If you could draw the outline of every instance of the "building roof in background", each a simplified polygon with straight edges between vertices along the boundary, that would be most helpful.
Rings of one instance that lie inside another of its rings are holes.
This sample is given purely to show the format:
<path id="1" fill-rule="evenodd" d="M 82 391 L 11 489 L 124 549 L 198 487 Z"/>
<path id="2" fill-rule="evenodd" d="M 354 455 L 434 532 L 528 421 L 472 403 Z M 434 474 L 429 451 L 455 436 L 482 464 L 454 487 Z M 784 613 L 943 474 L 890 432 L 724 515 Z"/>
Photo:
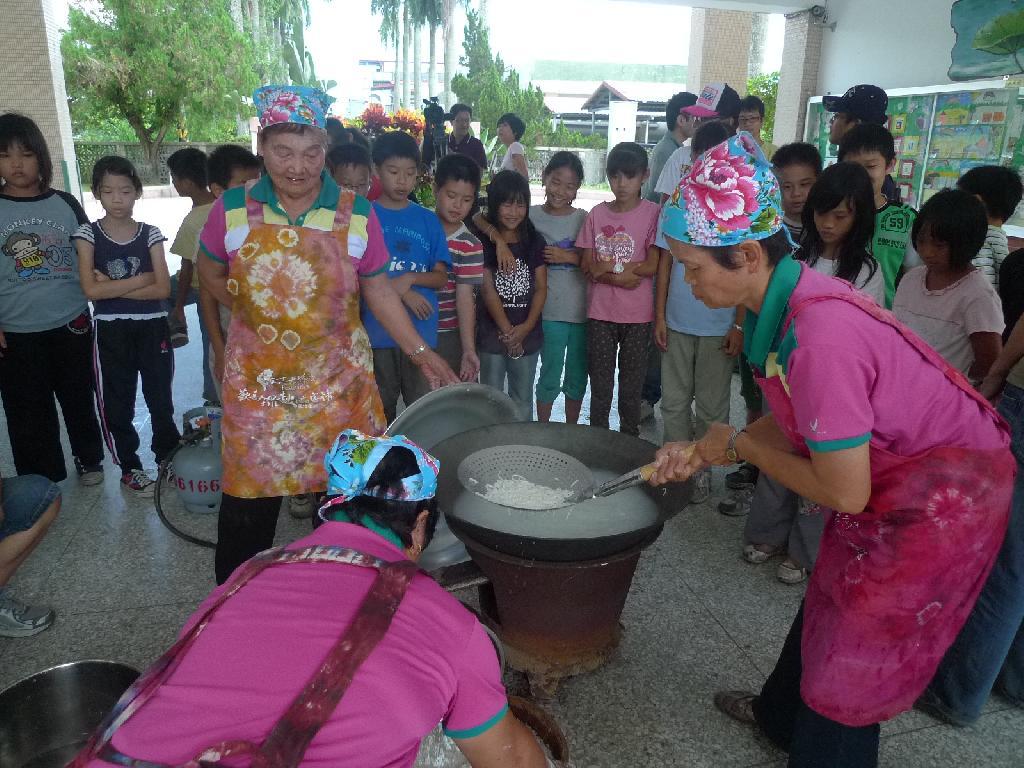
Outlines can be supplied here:
<path id="1" fill-rule="evenodd" d="M 607 109 L 610 100 L 633 101 L 638 102 L 638 112 L 656 112 L 659 108 L 663 110 L 671 96 L 686 88 L 676 83 L 615 81 L 605 80 L 596 88 L 581 106 L 583 111 L 595 111 Z"/>
<path id="2" fill-rule="evenodd" d="M 545 92 L 544 99 L 545 106 L 550 110 L 553 115 L 586 114 L 582 107 L 585 97 L 577 95 L 573 96 L 566 96 L 550 95 Z"/>
<path id="3" fill-rule="evenodd" d="M 555 115 L 578 114 L 585 114 L 582 105 L 600 84 L 598 80 L 581 81 L 571 80 L 535 80 L 531 83 L 543 92 L 545 106 Z"/>

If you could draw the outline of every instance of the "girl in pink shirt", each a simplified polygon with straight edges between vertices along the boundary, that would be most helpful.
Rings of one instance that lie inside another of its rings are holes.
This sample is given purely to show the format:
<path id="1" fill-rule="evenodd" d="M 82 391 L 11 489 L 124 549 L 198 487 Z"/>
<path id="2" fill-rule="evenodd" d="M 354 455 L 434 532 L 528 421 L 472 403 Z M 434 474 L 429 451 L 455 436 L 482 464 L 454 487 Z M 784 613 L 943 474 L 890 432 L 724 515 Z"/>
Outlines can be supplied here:
<path id="1" fill-rule="evenodd" d="M 618 405 L 621 432 L 639 435 L 641 396 L 652 339 L 652 328 L 654 316 L 652 278 L 658 267 L 658 249 L 655 244 L 659 206 L 640 197 L 641 187 L 649 175 L 647 154 L 637 143 L 624 142 L 615 146 L 608 155 L 606 171 L 615 199 L 592 208 L 575 244 L 582 250 L 582 267 L 589 279 L 587 346 L 591 393 L 591 425 L 608 429 L 617 363 L 619 375 Z"/>

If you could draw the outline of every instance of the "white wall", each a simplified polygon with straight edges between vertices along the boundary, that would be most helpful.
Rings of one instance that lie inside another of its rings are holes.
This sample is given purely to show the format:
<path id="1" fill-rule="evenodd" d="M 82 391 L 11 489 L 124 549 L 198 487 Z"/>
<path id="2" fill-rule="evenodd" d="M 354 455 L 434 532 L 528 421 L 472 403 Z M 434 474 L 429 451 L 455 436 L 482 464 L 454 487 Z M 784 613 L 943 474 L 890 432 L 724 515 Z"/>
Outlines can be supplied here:
<path id="1" fill-rule="evenodd" d="M 951 0 L 833 0 L 828 3 L 829 15 L 828 24 L 836 23 L 835 31 L 824 30 L 819 81 L 819 94 L 841 93 L 854 84 L 869 83 L 888 89 L 950 83 L 947 73 L 950 63 L 950 53 L 955 42 L 955 35 L 950 24 Z"/>

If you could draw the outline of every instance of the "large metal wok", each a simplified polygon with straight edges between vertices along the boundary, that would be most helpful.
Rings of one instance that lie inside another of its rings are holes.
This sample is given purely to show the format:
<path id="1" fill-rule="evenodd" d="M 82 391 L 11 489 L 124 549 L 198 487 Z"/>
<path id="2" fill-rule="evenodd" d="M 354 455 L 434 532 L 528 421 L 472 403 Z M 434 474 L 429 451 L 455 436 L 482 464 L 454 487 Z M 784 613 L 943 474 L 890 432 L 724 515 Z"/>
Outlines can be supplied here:
<path id="1" fill-rule="evenodd" d="M 499 424 L 462 432 L 434 445 L 431 451 L 442 463 L 437 498 L 452 531 L 459 537 L 515 557 L 553 562 L 569 562 L 607 557 L 656 537 L 665 521 L 685 507 L 693 490 L 689 482 L 654 488 L 643 486 L 604 498 L 593 499 L 553 509 L 531 510 L 496 504 L 467 488 L 459 477 L 459 467 L 468 456 L 496 446 L 523 445 L 543 447 L 567 454 L 589 467 L 598 483 L 652 461 L 657 447 L 639 438 L 588 426 L 535 422 Z"/>

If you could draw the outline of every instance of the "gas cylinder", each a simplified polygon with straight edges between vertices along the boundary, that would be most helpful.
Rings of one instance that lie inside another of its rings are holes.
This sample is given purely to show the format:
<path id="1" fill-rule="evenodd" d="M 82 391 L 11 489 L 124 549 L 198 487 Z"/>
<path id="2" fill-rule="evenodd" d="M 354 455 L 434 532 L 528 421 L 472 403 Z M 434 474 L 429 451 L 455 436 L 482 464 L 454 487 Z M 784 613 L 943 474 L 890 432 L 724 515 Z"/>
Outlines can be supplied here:
<path id="1" fill-rule="evenodd" d="M 220 432 L 220 409 L 204 407 L 191 410 L 184 415 L 184 438 L 187 443 L 174 454 L 172 482 L 186 509 L 197 514 L 217 513 L 222 495 L 221 485 L 222 467 Z"/>

